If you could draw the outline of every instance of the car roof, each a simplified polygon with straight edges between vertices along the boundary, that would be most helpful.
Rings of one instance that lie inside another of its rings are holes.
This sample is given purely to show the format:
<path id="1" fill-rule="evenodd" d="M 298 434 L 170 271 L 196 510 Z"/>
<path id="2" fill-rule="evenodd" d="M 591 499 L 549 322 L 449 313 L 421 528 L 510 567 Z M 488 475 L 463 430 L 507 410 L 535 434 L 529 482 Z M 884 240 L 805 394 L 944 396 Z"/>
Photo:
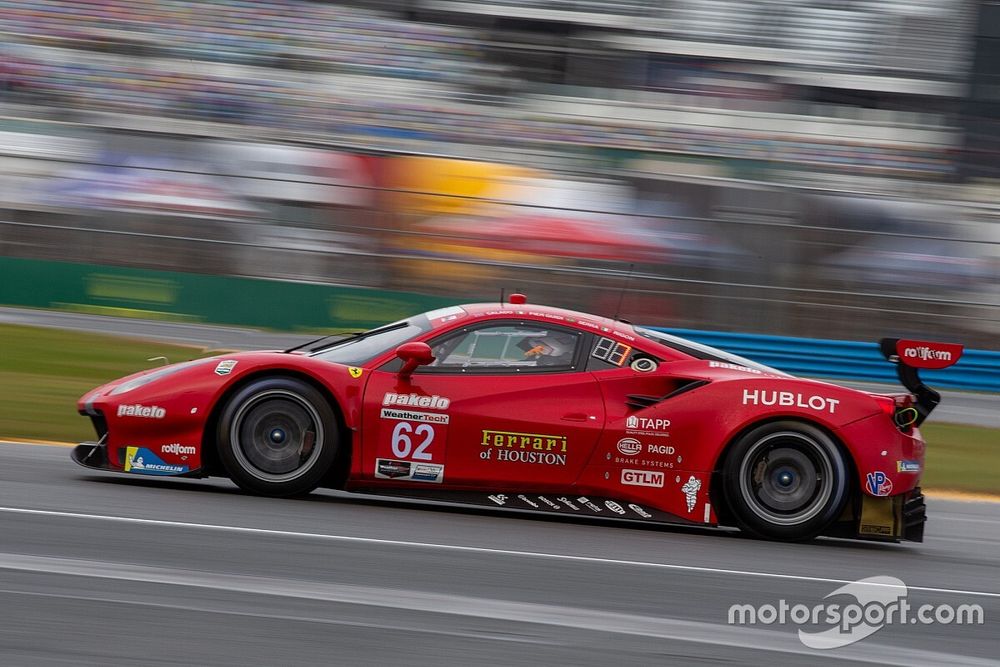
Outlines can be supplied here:
<path id="1" fill-rule="evenodd" d="M 634 328 L 630 323 L 592 314 L 561 308 L 527 303 L 519 304 L 492 302 L 486 303 L 463 304 L 459 307 L 473 320 L 516 318 L 534 319 L 592 331 L 599 334 L 611 333 L 627 340 L 635 340 L 637 335 Z M 446 317 L 431 321 L 434 327 L 448 323 L 454 318 Z"/>

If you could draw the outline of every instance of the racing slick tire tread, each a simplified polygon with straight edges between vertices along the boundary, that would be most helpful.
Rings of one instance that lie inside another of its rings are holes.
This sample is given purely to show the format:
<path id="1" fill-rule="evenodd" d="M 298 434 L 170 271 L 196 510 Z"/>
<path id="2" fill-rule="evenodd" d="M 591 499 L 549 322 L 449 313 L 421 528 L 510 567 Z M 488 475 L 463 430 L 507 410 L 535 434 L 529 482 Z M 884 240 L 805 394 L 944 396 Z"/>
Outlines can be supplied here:
<path id="1" fill-rule="evenodd" d="M 247 384 L 230 397 L 223 409 L 218 421 L 216 442 L 219 459 L 231 480 L 242 489 L 253 494 L 275 497 L 293 497 L 307 495 L 320 485 L 329 473 L 337 458 L 340 442 L 340 429 L 336 413 L 325 396 L 313 386 L 299 379 L 285 376 L 272 376 L 259 378 Z M 307 462 L 308 466 L 291 479 L 283 481 L 267 480 L 253 473 L 253 465 L 247 461 L 247 457 L 238 455 L 234 449 L 239 445 L 232 436 L 234 420 L 240 418 L 241 407 L 270 392 L 291 398 L 311 408 L 318 417 L 318 424 L 321 435 L 314 444 L 320 451 Z"/>
<path id="2" fill-rule="evenodd" d="M 722 473 L 723 490 L 727 508 L 739 529 L 761 538 L 794 542 L 809 541 L 822 533 L 839 518 L 851 495 L 850 468 L 842 449 L 832 437 L 816 426 L 801 421 L 783 420 L 766 423 L 751 429 L 737 439 L 727 454 Z M 783 437 L 779 434 L 791 435 L 791 443 L 795 442 L 796 436 L 801 436 L 800 447 L 811 451 L 810 455 L 829 462 L 828 474 L 822 480 L 829 485 L 829 496 L 813 510 L 809 518 L 788 524 L 770 520 L 753 509 L 755 503 L 747 498 L 745 486 L 741 482 L 741 474 L 746 474 L 743 463 L 770 438 Z"/>

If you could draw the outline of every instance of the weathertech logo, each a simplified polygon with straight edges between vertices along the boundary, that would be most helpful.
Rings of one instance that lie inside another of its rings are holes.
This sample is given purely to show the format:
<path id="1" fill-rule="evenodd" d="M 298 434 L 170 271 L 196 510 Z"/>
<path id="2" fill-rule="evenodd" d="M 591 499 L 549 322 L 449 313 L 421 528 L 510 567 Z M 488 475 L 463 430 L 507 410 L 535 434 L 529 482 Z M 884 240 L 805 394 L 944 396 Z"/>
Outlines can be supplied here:
<path id="1" fill-rule="evenodd" d="M 164 408 L 157 406 L 146 406 L 139 404 L 131 405 L 119 405 L 117 409 L 117 417 L 127 416 L 148 418 L 161 419 L 166 415 Z"/>
<path id="2" fill-rule="evenodd" d="M 380 414 L 381 419 L 390 419 L 439 424 L 449 424 L 449 415 L 445 414 L 432 413 L 388 408 L 382 408 Z"/>

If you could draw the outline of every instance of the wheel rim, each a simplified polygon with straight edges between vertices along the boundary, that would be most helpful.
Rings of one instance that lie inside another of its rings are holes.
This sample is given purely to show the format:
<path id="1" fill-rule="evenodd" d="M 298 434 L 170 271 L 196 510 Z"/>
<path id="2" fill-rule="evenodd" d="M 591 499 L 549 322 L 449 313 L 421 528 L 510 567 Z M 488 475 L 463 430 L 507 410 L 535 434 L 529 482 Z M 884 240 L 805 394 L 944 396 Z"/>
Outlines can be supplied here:
<path id="1" fill-rule="evenodd" d="M 298 394 L 284 390 L 269 390 L 253 396 L 241 406 L 234 417 L 230 431 L 233 455 L 246 472 L 259 479 L 270 482 L 284 482 L 296 479 L 310 470 L 320 454 L 324 442 L 322 422 L 317 410 Z"/>
<path id="2" fill-rule="evenodd" d="M 833 492 L 833 465 L 828 452 L 820 443 L 804 433 L 789 431 L 770 434 L 753 445 L 744 457 L 739 471 L 740 489 L 749 508 L 759 517 L 773 524 L 794 525 L 809 521 L 823 511 Z"/>

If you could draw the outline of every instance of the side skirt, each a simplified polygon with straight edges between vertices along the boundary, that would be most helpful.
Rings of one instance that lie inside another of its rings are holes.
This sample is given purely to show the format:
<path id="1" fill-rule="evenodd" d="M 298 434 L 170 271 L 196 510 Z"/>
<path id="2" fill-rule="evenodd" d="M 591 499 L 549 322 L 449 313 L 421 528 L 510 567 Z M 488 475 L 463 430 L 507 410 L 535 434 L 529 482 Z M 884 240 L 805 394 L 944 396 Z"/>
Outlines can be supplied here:
<path id="1" fill-rule="evenodd" d="M 449 490 L 410 488 L 389 488 L 380 487 L 348 487 L 350 492 L 398 498 L 447 502 L 470 506 L 569 516 L 577 516 L 696 526 L 710 526 L 705 524 L 664 512 L 642 504 L 601 496 L 570 494 L 507 491 L 490 493 L 467 490 Z"/>

